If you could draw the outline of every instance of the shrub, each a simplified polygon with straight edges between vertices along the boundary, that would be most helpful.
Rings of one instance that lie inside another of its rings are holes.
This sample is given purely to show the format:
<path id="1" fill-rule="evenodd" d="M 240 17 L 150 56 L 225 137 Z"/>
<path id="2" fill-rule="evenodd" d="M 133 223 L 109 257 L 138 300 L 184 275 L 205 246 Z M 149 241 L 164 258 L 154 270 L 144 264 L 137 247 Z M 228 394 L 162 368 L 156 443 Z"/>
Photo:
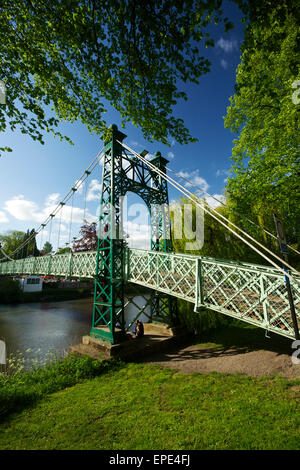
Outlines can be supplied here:
<path id="1" fill-rule="evenodd" d="M 8 277 L 3 277 L 5 278 L 0 278 L 0 303 L 11 303 L 18 302 L 21 300 L 22 296 L 22 291 L 19 282 Z"/>
<path id="2" fill-rule="evenodd" d="M 57 358 L 43 366 L 37 366 L 24 372 L 23 367 L 15 367 L 14 373 L 10 374 L 4 373 L 0 374 L 0 420 L 15 411 L 19 411 L 24 408 L 35 403 L 46 395 L 74 385 L 79 382 L 86 379 L 90 379 L 99 375 L 118 368 L 122 367 L 122 362 L 117 360 L 96 360 L 86 356 L 79 357 L 71 354 L 63 359 Z M 18 360 L 22 363 L 22 358 Z"/>
<path id="3" fill-rule="evenodd" d="M 179 324 L 187 329 L 197 335 L 217 328 L 224 327 L 228 325 L 232 322 L 231 318 L 214 311 L 204 309 L 194 313 L 194 305 L 189 302 L 178 299 L 178 320 Z"/>

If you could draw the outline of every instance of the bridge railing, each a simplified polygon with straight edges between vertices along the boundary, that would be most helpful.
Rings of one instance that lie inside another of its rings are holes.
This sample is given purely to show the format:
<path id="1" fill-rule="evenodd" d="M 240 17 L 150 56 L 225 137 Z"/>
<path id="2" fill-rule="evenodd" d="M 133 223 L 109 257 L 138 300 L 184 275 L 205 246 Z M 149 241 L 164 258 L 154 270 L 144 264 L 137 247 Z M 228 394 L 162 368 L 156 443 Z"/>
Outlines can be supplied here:
<path id="1" fill-rule="evenodd" d="M 230 316 L 264 328 L 290 338 L 294 338 L 294 332 L 284 275 L 274 268 L 246 263 L 222 260 L 192 255 L 159 252 L 135 249 L 128 249 L 125 264 L 126 280 L 194 303 L 195 309 L 204 307 Z M 15 275 L 28 274 L 76 277 L 81 278 L 94 278 L 96 262 L 96 252 L 83 252 L 58 255 L 50 255 L 0 263 L 0 275 Z M 291 286 L 298 322 L 300 325 L 300 278 L 296 277 Z"/>
<path id="2" fill-rule="evenodd" d="M 96 251 L 89 251 L 91 252 L 68 253 L 65 254 L 49 255 L 38 257 L 34 257 L 12 261 L 4 262 L 0 263 L 0 275 L 10 274 L 21 275 L 27 274 L 63 277 L 67 276 L 74 277 L 91 278 L 95 275 L 96 255 Z"/>
<path id="3" fill-rule="evenodd" d="M 130 249 L 129 253 L 128 272 L 127 278 L 132 282 L 143 285 L 194 303 L 196 309 L 203 307 L 219 312 L 291 338 L 295 337 L 284 275 L 276 269 L 266 266 L 181 254 L 167 253 Z M 300 278 L 298 277 L 291 284 L 296 313 L 300 325 Z"/>

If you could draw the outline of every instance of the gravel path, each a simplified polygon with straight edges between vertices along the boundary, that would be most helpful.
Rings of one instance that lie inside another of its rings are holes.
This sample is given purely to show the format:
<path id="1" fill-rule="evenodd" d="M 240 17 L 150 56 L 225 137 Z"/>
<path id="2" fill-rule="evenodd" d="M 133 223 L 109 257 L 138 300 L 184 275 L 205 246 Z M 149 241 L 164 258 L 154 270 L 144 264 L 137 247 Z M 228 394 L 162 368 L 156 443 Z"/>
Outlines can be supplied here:
<path id="1" fill-rule="evenodd" d="M 202 373 L 206 373 L 214 371 L 225 373 L 238 373 L 257 377 L 262 376 L 275 375 L 279 374 L 288 379 L 300 378 L 300 365 L 293 364 L 291 354 L 261 349 L 252 351 L 248 349 L 220 349 L 198 345 L 191 345 L 189 346 L 181 346 L 175 347 L 167 351 L 154 353 L 142 359 L 141 361 L 156 364 L 178 370 L 179 373 L 192 373 L 197 372 Z"/>

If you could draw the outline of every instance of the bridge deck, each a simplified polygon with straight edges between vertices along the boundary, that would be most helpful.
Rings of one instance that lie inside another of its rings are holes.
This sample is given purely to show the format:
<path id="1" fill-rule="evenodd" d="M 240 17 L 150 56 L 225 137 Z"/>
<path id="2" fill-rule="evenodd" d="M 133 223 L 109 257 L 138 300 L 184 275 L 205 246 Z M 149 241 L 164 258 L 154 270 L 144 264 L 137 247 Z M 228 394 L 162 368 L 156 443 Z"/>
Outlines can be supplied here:
<path id="1" fill-rule="evenodd" d="M 129 249 L 126 258 L 126 280 L 194 303 L 196 309 L 203 307 L 228 315 L 293 339 L 295 338 L 286 287 L 283 274 L 275 269 L 270 267 L 183 254 L 167 253 L 134 249 Z M 0 275 L 15 275 L 32 274 L 89 278 L 93 278 L 95 272 L 96 258 L 96 252 L 83 252 L 30 258 L 0 263 Z M 291 285 L 297 317 L 300 322 L 300 278 L 296 279 Z"/>

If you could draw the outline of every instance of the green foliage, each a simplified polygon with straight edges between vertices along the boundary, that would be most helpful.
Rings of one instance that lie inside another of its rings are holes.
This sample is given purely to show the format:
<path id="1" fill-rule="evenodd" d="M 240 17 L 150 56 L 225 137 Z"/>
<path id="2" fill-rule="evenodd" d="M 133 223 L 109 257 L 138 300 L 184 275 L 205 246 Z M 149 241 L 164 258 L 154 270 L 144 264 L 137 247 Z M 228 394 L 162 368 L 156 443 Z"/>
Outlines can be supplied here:
<path id="1" fill-rule="evenodd" d="M 232 104 L 228 107 L 224 125 L 239 135 L 235 141 L 232 156 L 234 164 L 228 183 L 227 191 L 233 206 L 256 222 L 262 223 L 269 231 L 274 232 L 273 212 L 278 213 L 284 222 L 289 244 L 299 244 L 300 208 L 300 167 L 299 150 L 300 146 L 299 123 L 299 106 L 293 98 L 295 91 L 295 81 L 300 78 L 299 71 L 299 4 L 294 0 L 266 0 L 250 13 L 251 21 L 247 27 L 242 52 L 242 60 L 237 70 L 235 94 L 230 100 Z M 273 244 L 272 240 L 266 240 L 267 243 Z M 249 230 L 255 230 L 249 226 Z"/>
<path id="2" fill-rule="evenodd" d="M 22 291 L 20 285 L 20 283 L 16 280 L 12 280 L 11 278 L 1 277 L 0 280 L 0 303 L 6 304 L 7 303 L 16 303 L 22 300 Z"/>
<path id="3" fill-rule="evenodd" d="M 52 252 L 53 248 L 50 242 L 47 241 L 47 243 L 46 241 L 42 250 L 45 254 L 50 254 Z"/>
<path id="4" fill-rule="evenodd" d="M 26 235 L 25 232 L 13 230 L 10 230 L 5 233 L 0 235 L 0 242 L 4 251 L 7 255 L 11 255 L 23 242 Z"/>
<path id="5" fill-rule="evenodd" d="M 259 264 L 269 264 L 265 259 L 207 213 L 204 214 L 204 243 L 201 249 L 191 251 L 187 249 L 187 243 L 193 241 L 187 239 L 184 230 L 181 239 L 174 238 L 174 216 L 175 212 L 171 210 L 171 221 L 173 222 L 171 232 L 174 252 L 192 254 L 227 260 L 241 261 Z M 279 256 L 280 254 L 278 246 L 277 239 L 266 233 L 262 229 L 263 227 L 273 234 L 276 234 L 273 218 L 273 211 L 269 204 L 264 202 L 256 204 L 255 198 L 251 205 L 251 200 L 248 201 L 248 210 L 247 212 L 240 198 L 236 199 L 230 196 L 227 190 L 226 200 L 225 197 L 223 203 L 215 209 L 217 213 L 227 218 L 229 222 L 222 220 L 230 229 L 237 230 L 230 224 L 233 223 Z M 286 229 L 289 244 L 294 248 L 299 250 L 300 246 L 299 241 L 295 242 L 295 232 L 297 225 L 291 214 L 287 214 L 283 219 Z M 181 207 L 182 215 L 182 225 L 184 228 L 184 204 L 192 204 L 192 220 L 193 230 L 196 226 L 196 205 L 188 199 L 182 197 L 175 203 Z M 300 267 L 299 255 L 289 249 L 289 261 L 296 269 Z"/>
<path id="6" fill-rule="evenodd" d="M 224 328 L 232 322 L 231 318 L 214 311 L 208 310 L 200 310 L 197 312 L 194 311 L 194 305 L 181 299 L 177 299 L 178 309 L 178 318 L 179 324 L 192 333 L 197 335 L 201 335 L 207 332 L 214 331 L 219 328 Z"/>
<path id="7" fill-rule="evenodd" d="M 87 356 L 81 357 L 76 357 L 70 355 L 62 360 L 58 358 L 47 364 L 43 367 L 36 367 L 25 372 L 22 368 L 16 368 L 16 373 L 9 375 L 4 373 L 0 374 L 0 419 L 11 413 L 26 407 L 35 403 L 50 393 L 70 387 L 83 380 L 93 378 L 110 370 L 114 370 L 121 366 L 121 362 L 114 360 L 94 360 Z"/>
<path id="8" fill-rule="evenodd" d="M 40 256 L 40 252 L 37 248 L 36 241 L 35 231 L 33 228 L 31 231 L 27 230 L 26 234 L 25 234 L 23 239 L 23 243 L 27 241 L 26 240 L 30 238 L 31 239 L 14 257 L 15 259 L 28 257 L 29 255 L 32 256 L 37 257 L 35 256 Z"/>
<path id="9" fill-rule="evenodd" d="M 8 125 L 13 131 L 18 126 L 22 132 L 43 143 L 43 132 L 47 131 L 65 139 L 56 128 L 61 120 L 72 122 L 79 120 L 86 125 L 90 132 L 101 134 L 106 131 L 106 123 L 103 116 L 109 103 L 121 114 L 123 127 L 128 120 L 141 128 L 145 138 L 158 140 L 167 145 L 170 136 L 182 144 L 195 141 L 186 128 L 182 119 L 173 116 L 172 107 L 181 99 L 187 99 L 186 93 L 178 89 L 178 81 L 198 83 L 199 77 L 209 71 L 210 63 L 201 53 L 202 40 L 208 46 L 214 46 L 206 27 L 213 23 L 224 23 L 226 32 L 232 28 L 232 24 L 223 14 L 219 0 L 174 2 L 158 0 L 143 3 L 130 0 L 123 2 L 112 0 L 104 2 L 97 0 L 92 1 L 56 0 L 49 2 L 14 0 L 3 0 L 0 7 L 1 70 L 6 74 L 2 77 L 7 85 L 7 105 L 0 107 L 0 132 L 4 132 Z M 55 115 L 46 117 L 45 106 L 50 106 Z"/>
<path id="10" fill-rule="evenodd" d="M 265 263 L 264 259 L 256 253 L 205 211 L 204 216 L 204 242 L 202 248 L 195 250 L 187 250 L 187 243 L 193 241 L 187 239 L 184 230 L 181 239 L 174 238 L 174 224 L 172 224 L 172 238 L 174 251 L 182 253 L 193 254 L 227 260 L 232 260 L 250 262 L 261 264 Z M 228 197 L 225 203 L 216 208 L 217 213 L 221 214 L 230 221 L 247 230 L 248 225 L 243 218 L 236 216 L 231 209 L 233 209 L 231 200 Z M 196 227 L 196 204 L 183 197 L 175 202 L 181 207 L 182 215 L 182 225 L 184 228 L 184 204 L 192 204 L 192 223 L 194 230 Z M 174 221 L 174 212 L 171 212 L 171 220 Z M 226 227 L 231 223 L 225 222 Z M 234 206 L 234 210 L 239 209 Z"/>
<path id="11" fill-rule="evenodd" d="M 28 229 L 26 233 L 21 231 L 12 230 L 8 231 L 4 234 L 0 235 L 0 242 L 4 251 L 7 255 L 13 255 L 13 258 L 13 259 L 17 259 L 24 258 L 30 255 L 33 256 L 39 256 L 40 253 L 36 245 L 36 239 L 34 235 L 35 231 L 33 228 L 30 232 Z M 29 237 L 33 238 L 18 252 L 14 256 L 13 252 L 25 242 Z"/>
<path id="12" fill-rule="evenodd" d="M 61 254 L 70 253 L 72 251 L 70 247 L 62 247 L 64 248 L 60 248 L 59 247 L 58 252 L 57 254 Z"/>

